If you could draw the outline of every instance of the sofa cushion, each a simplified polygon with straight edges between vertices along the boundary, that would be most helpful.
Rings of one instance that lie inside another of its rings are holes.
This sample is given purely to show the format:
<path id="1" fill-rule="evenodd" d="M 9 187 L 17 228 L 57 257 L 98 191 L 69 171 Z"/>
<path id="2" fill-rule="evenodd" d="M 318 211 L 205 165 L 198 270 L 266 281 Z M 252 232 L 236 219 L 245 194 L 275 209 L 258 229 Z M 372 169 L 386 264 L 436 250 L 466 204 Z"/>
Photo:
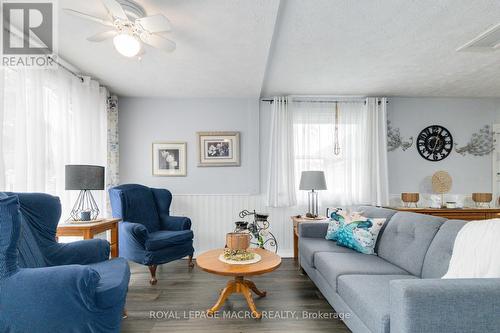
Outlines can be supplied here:
<path id="1" fill-rule="evenodd" d="M 100 276 L 100 280 L 96 289 L 96 304 L 101 308 L 106 308 L 113 307 L 126 297 L 130 275 L 130 270 L 127 261 L 123 258 L 116 258 L 114 259 L 88 265 L 91 268 L 98 272 Z"/>
<path id="2" fill-rule="evenodd" d="M 334 242 L 329 240 L 318 238 L 305 238 L 301 237 L 299 240 L 299 249 L 301 260 L 305 260 L 308 266 L 315 267 L 314 262 L 314 254 L 320 252 L 329 252 L 352 253 L 356 253 L 355 251 L 344 247 L 339 246 Z"/>
<path id="3" fill-rule="evenodd" d="M 439 228 L 446 219 L 427 215 L 405 212 L 398 212 L 391 218 L 379 240 L 378 255 L 382 258 L 402 268 L 416 276 L 420 276 L 422 269 L 424 258 L 431 242 Z"/>
<path id="4" fill-rule="evenodd" d="M 406 275 L 410 273 L 376 256 L 357 253 L 343 253 L 319 252 L 314 255 L 315 267 L 328 282 L 333 289 L 337 291 L 337 279 L 343 275 L 361 274 L 374 275 L 378 274 L 393 275 Z"/>
<path id="5" fill-rule="evenodd" d="M 147 240 L 146 238 L 145 246 L 147 250 L 152 251 L 159 250 L 164 248 L 171 247 L 184 244 L 188 241 L 193 239 L 193 230 L 169 231 L 163 230 L 161 231 L 157 231 L 149 234 Z"/>
<path id="6" fill-rule="evenodd" d="M 124 214 L 123 219 L 124 221 L 143 224 L 150 233 L 159 230 L 159 217 L 154 197 L 152 191 L 146 187 L 137 185 L 123 190 L 121 194 L 123 197 L 123 207 Z"/>
<path id="7" fill-rule="evenodd" d="M 372 332 L 377 333 L 381 332 L 386 333 L 390 332 L 390 294 L 389 285 L 391 280 L 408 279 L 417 279 L 417 277 L 410 275 L 344 275 L 338 278 L 338 293 L 350 308 L 364 323 Z"/>
<path id="8" fill-rule="evenodd" d="M 389 219 L 398 211 L 391 209 L 372 206 L 358 206 L 356 210 L 362 215 L 366 217 L 373 218 L 382 218 Z"/>
<path id="9" fill-rule="evenodd" d="M 424 260 L 422 271 L 422 278 L 440 278 L 445 275 L 448 269 L 454 245 L 454 243 L 458 233 L 467 222 L 460 220 L 448 220 L 441 226 L 430 245 Z"/>

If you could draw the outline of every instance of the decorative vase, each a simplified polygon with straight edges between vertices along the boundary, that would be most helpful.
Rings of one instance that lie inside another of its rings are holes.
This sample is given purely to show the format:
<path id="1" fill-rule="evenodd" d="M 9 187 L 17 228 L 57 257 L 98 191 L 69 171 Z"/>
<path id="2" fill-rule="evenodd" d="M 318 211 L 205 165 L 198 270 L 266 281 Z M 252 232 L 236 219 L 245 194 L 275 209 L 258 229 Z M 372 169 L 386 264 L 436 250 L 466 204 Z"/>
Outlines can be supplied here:
<path id="1" fill-rule="evenodd" d="M 250 243 L 251 235 L 247 233 L 236 232 L 226 233 L 226 245 L 229 249 L 234 250 L 246 250 L 250 247 Z"/>

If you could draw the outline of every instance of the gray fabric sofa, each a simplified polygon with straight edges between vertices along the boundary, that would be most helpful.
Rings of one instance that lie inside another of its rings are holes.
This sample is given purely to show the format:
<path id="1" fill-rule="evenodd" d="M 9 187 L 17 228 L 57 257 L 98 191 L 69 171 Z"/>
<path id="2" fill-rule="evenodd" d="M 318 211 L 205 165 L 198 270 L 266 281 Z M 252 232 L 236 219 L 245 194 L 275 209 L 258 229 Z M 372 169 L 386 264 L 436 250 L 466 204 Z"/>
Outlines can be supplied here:
<path id="1" fill-rule="evenodd" d="M 361 254 L 346 248 L 337 246 L 335 242 L 325 239 L 328 223 L 299 223 L 299 258 L 301 266 L 336 311 L 344 314 L 344 322 L 355 333 L 366 332 L 419 333 L 500 332 L 500 279 L 440 279 L 447 271 L 456 235 L 466 222 L 406 212 L 398 212 L 389 209 L 364 206 L 358 209 L 367 217 L 388 219 L 378 238 L 376 246 L 377 256 Z"/>

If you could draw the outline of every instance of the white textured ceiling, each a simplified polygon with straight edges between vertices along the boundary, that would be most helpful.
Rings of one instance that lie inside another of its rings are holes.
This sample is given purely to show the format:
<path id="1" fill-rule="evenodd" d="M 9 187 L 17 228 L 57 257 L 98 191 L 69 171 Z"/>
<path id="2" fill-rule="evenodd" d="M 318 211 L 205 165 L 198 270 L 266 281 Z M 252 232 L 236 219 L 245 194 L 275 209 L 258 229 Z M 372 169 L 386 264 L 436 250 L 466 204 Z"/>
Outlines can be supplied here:
<path id="1" fill-rule="evenodd" d="M 146 46 L 146 53 L 141 61 L 128 59 L 120 55 L 115 51 L 111 40 L 98 43 L 87 42 L 86 38 L 96 33 L 107 30 L 101 25 L 62 13 L 62 8 L 69 8 L 104 18 L 106 11 L 100 0 L 59 0 L 59 54 L 66 60 L 76 66 L 84 72 L 98 79 L 116 93 L 128 96 L 175 97 L 258 97 L 260 93 L 279 3 L 279 0 L 167 0 L 137 0 L 145 9 L 148 15 L 162 13 L 170 19 L 174 30 L 167 35 L 177 43 L 177 50 L 172 53 L 165 53 Z"/>
<path id="2" fill-rule="evenodd" d="M 316 94 L 355 95 L 500 97 L 500 51 L 489 53 L 455 52 L 457 48 L 500 21 L 500 2 L 494 0 L 280 0 L 262 0 L 137 0 L 149 14 L 163 13 L 170 19 L 174 28 L 171 38 L 177 42 L 178 49 L 169 55 L 147 47 L 143 61 L 128 60 L 115 52 L 111 41 L 96 43 L 87 42 L 86 37 L 104 30 L 100 25 L 60 13 L 59 18 L 60 55 L 85 72 L 96 77 L 118 94 L 129 96 L 184 97 L 251 97 L 287 94 Z M 106 11 L 99 0 L 59 0 L 59 8 L 66 7 L 103 17 Z"/>
<path id="3" fill-rule="evenodd" d="M 500 22 L 500 2 L 496 0 L 321 0 L 310 1 L 288 0 L 281 9 L 277 37 L 273 45 L 273 52 L 263 88 L 263 95 L 288 94 L 336 94 L 414 96 L 500 96 L 500 51 L 489 53 L 459 53 L 455 50 L 488 28 Z"/>

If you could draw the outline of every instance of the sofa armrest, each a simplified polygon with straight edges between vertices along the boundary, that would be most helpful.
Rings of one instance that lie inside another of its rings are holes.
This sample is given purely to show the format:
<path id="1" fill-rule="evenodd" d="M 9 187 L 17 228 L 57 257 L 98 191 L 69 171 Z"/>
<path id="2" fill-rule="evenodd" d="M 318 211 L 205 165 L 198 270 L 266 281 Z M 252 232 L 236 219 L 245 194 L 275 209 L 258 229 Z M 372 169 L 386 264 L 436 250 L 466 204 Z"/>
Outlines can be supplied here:
<path id="1" fill-rule="evenodd" d="M 85 240 L 68 243 L 56 243 L 49 247 L 45 248 L 45 255 L 48 265 L 52 266 L 78 264 L 85 265 L 104 261 L 109 259 L 110 251 L 110 245 L 108 241 L 103 239 L 92 239 L 90 240 Z"/>
<path id="2" fill-rule="evenodd" d="M 390 328 L 391 332 L 403 332 L 407 333 L 428 332 L 495 332 L 500 326 L 500 279 L 420 279 L 418 280 L 395 280 L 390 282 Z"/>
<path id="3" fill-rule="evenodd" d="M 132 242 L 143 247 L 147 239 L 149 234 L 145 226 L 139 223 L 128 222 L 124 221 L 119 223 L 119 234 L 121 238 L 126 235 L 134 241 Z"/>
<path id="4" fill-rule="evenodd" d="M 327 232 L 328 226 L 328 222 L 303 222 L 298 224 L 298 231 L 299 237 L 318 238 L 325 238 Z"/>
<path id="5" fill-rule="evenodd" d="M 26 332 L 57 331 L 62 332 L 73 324 L 82 322 L 87 315 L 99 310 L 95 303 L 95 292 L 100 279 L 99 273 L 87 266 L 75 265 L 20 269 L 14 274 L 0 281 L 0 307 L 1 311 L 0 320 L 0 332 Z"/>
<path id="6" fill-rule="evenodd" d="M 187 217 L 186 217 L 163 215 L 164 214 L 160 215 L 160 226 L 162 230 L 179 231 L 186 230 L 190 230 L 191 226 L 191 220 Z"/>

